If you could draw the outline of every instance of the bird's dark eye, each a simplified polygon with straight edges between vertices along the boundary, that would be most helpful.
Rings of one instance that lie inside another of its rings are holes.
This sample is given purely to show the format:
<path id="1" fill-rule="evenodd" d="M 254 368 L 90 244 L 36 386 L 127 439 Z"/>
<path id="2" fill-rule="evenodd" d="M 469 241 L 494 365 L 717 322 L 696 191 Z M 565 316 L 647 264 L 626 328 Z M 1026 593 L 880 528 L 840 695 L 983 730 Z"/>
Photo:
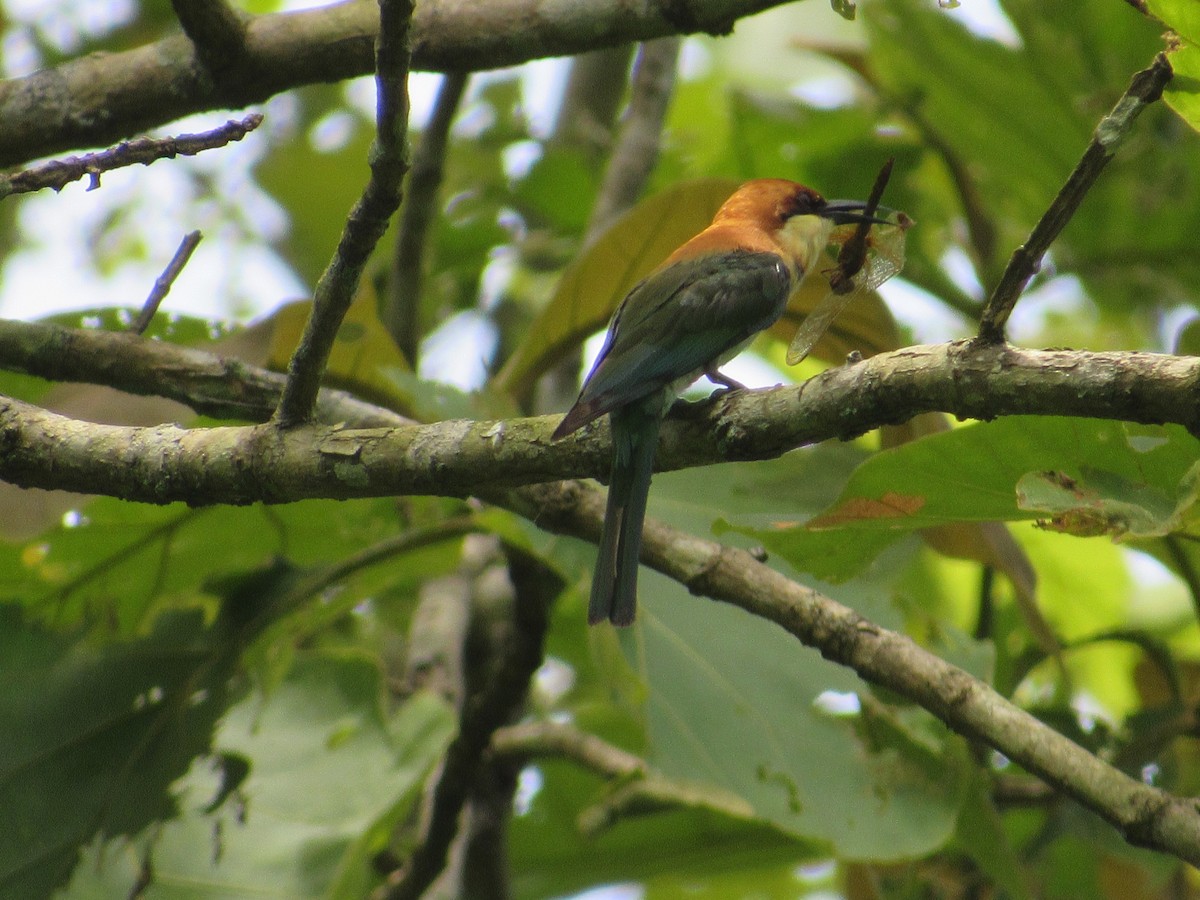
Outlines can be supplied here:
<path id="1" fill-rule="evenodd" d="M 816 213 L 826 205 L 825 199 L 819 194 L 809 189 L 803 189 L 792 195 L 786 205 L 784 211 L 784 219 L 799 215 L 807 215 Z"/>

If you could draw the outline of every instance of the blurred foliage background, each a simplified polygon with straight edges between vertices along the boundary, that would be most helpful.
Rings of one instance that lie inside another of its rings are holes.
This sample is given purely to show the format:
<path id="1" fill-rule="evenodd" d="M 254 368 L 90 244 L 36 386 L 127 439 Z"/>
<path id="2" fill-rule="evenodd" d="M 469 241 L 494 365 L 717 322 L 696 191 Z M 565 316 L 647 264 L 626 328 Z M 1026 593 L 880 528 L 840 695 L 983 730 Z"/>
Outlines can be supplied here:
<path id="1" fill-rule="evenodd" d="M 691 597 L 680 585 L 644 571 L 640 624 L 622 635 L 583 622 L 593 548 L 472 502 L 422 497 L 196 510 L 3 489 L 0 507 L 0 788 L 0 897 L 367 897 L 419 840 L 423 789 L 456 733 L 458 712 L 504 642 L 482 638 L 513 618 L 512 546 L 555 575 L 544 659 L 511 722 L 568 726 L 640 756 L 666 786 L 656 802 L 624 803 L 624 781 L 579 759 L 494 757 L 504 857 L 487 884 L 443 882 L 439 896 L 598 897 L 1182 897 L 1200 894 L 1194 870 L 1126 844 L 1102 821 L 989 751 L 741 612 Z M 330 381 L 414 418 L 497 417 L 565 408 L 609 312 L 635 277 L 704 223 L 735 183 L 754 177 L 792 177 L 834 197 L 865 197 L 883 160 L 897 159 L 886 202 L 914 217 L 903 275 L 849 315 L 799 373 L 783 366 L 788 328 L 763 336 L 731 374 L 756 385 L 798 379 L 856 349 L 866 353 L 971 334 L 984 297 L 1074 165 L 1099 119 L 1163 46 L 1164 23 L 1114 0 L 1071 3 L 871 0 L 851 20 L 812 0 L 743 19 L 729 37 L 683 39 L 657 157 L 628 216 L 598 220 L 595 206 L 628 111 L 632 47 L 453 79 L 413 75 L 415 153 L 451 117 L 424 253 L 402 276 L 419 301 L 406 324 L 398 314 L 395 228 L 384 241 L 331 361 Z M 657 475 L 649 513 L 696 533 L 771 550 L 771 564 L 953 661 L 1119 768 L 1180 795 L 1197 793 L 1200 573 L 1195 507 L 1197 441 L 1182 430 L 1050 417 L 938 426 L 803 449 L 776 461 Z M 363 79 L 295 90 L 266 102 L 263 129 L 217 153 L 105 174 L 102 187 L 0 202 L 0 315 L 93 328 L 123 328 L 184 232 L 206 234 L 151 334 L 282 369 L 304 324 L 304 303 L 366 178 L 374 85 Z M 1200 146 L 1185 91 L 1145 113 L 1042 267 L 1012 321 L 1011 338 L 1024 345 L 1195 353 L 1200 336 Z M 168 2 L 0 3 L 3 74 L 9 79 L 91 52 L 139 47 L 179 30 Z M 205 423 L 178 406 L 0 372 L 0 391 L 96 421 Z M 884 489 L 928 501 L 902 531 L 837 512 Z M 1069 472 L 1096 518 L 1080 525 L 1078 499 L 1061 498 L 1043 472 Z M 1182 6 L 1163 1 L 1153 9 L 1188 37 Z M 216 112 L 162 130 L 195 131 L 223 120 Z M 243 2 L 249 14 L 277 11 L 279 2 Z M 803 527 L 823 511 L 830 529 Z"/>

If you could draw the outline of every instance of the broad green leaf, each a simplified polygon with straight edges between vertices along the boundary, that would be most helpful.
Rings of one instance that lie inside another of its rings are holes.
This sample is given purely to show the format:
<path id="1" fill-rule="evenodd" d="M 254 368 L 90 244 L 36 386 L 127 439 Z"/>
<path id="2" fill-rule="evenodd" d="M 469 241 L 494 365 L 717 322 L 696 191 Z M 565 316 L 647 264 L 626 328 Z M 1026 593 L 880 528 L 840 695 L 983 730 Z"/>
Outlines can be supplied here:
<path id="1" fill-rule="evenodd" d="M 1174 497 L 1144 482 L 1089 466 L 1081 466 L 1079 480 L 1057 470 L 1027 473 L 1017 483 L 1018 506 L 1022 509 L 1051 515 L 1044 527 L 1082 536 L 1109 534 L 1115 539 L 1160 537 L 1186 528 L 1185 518 L 1195 504 L 1197 487 L 1197 466 L 1193 467 L 1183 478 Z"/>
<path id="2" fill-rule="evenodd" d="M 590 203 L 597 189 L 598 171 L 582 152 L 551 144 L 543 149 L 543 154 L 515 186 L 513 200 L 533 225 L 553 228 L 556 232 L 579 233 L 586 227 Z"/>
<path id="3" fill-rule="evenodd" d="M 994 205 L 989 209 L 999 220 L 1015 213 L 1016 235 L 1022 236 L 1019 223 L 1030 220 L 1052 197 L 1089 139 L 1090 127 L 1053 80 L 1042 77 L 1019 50 L 973 35 L 933 5 L 907 0 L 865 7 L 863 18 L 869 32 L 872 69 L 890 95 L 912 108 L 962 160 L 967 160 Z M 1014 170 L 1022 173 L 1020 178 L 1008 177 Z"/>
<path id="4" fill-rule="evenodd" d="M 1118 641 L 1092 642 L 1093 636 L 1127 627 L 1134 595 L 1131 575 L 1123 549 L 1108 540 L 1083 540 L 1023 524 L 1014 528 L 1039 574 L 1038 607 L 1064 646 L 1062 661 L 1076 686 L 1118 721 L 1137 706 L 1133 677 L 1141 653 L 1135 645 Z M 1044 683 L 1058 675 L 1047 671 L 1033 680 Z"/>
<path id="5" fill-rule="evenodd" d="M 152 633 L 135 640 L 96 645 L 84 639 L 52 634 L 22 620 L 21 610 L 5 606 L 0 613 L 0 774 L 0 801 L 8 826 L 0 850 L 0 896 L 36 900 L 67 879 L 81 850 L 94 839 L 135 834 L 155 822 L 175 817 L 179 809 L 170 785 L 187 771 L 194 758 L 209 751 L 214 728 L 228 701 L 226 683 L 236 656 L 229 652 L 225 628 L 206 628 L 199 613 L 173 613 L 159 618 Z"/>
<path id="6" fill-rule="evenodd" d="M 188 809 L 184 816 L 140 837 L 137 853 L 147 853 L 153 865 L 154 896 L 163 898 L 212 897 L 362 898 L 379 882 L 371 858 L 386 847 L 394 829 L 410 815 L 425 779 L 453 734 L 454 712 L 430 695 L 417 694 L 390 716 L 383 711 L 383 679 L 377 665 L 363 655 L 305 656 L 267 701 L 252 696 L 231 710 L 214 741 L 220 752 L 249 762 L 249 774 L 235 794 L 213 811 L 206 810 L 219 789 L 211 775 L 198 766 L 179 786 Z M 135 855 L 119 843 L 96 849 L 87 865 L 81 866 L 64 900 L 93 895 L 96 887 L 124 885 L 124 897 L 137 873 Z"/>
<path id="7" fill-rule="evenodd" d="M 956 838 L 959 845 L 1011 900 L 1026 900 L 1032 896 L 1022 866 L 1022 862 L 1004 828 L 1003 820 L 991 796 L 992 782 L 980 773 L 970 784 L 959 819 Z"/>
<path id="8" fill-rule="evenodd" d="M 1194 39 L 1183 42 L 1169 53 L 1169 59 L 1175 76 L 1164 90 L 1164 99 L 1176 113 L 1196 131 L 1200 131 L 1200 48 Z"/>
<path id="9" fill-rule="evenodd" d="M 1200 7 L 1188 0 L 1147 0 L 1146 5 L 1149 11 L 1182 38 L 1194 44 L 1200 43 Z"/>
<path id="10" fill-rule="evenodd" d="M 1105 472 L 1105 481 L 1148 496 L 1160 496 L 1190 508 L 1193 488 L 1188 474 L 1200 450 L 1200 443 L 1180 428 L 1149 429 L 1100 420 L 1039 417 L 1012 417 L 997 422 L 974 424 L 881 452 L 859 467 L 836 503 L 814 519 L 780 517 L 769 523 L 732 521 L 746 533 L 754 535 L 801 570 L 818 572 L 824 577 L 845 577 L 858 571 L 884 547 L 903 534 L 915 529 L 965 522 L 1011 521 L 1038 518 L 1038 514 L 1018 504 L 1018 486 L 1022 479 L 1046 472 L 1064 472 L 1068 478 L 1084 479 L 1082 470 Z M 855 534 L 847 540 L 847 528 Z"/>
<path id="11" fill-rule="evenodd" d="M 677 810 L 623 819 L 595 836 L 584 837 L 577 826 L 580 814 L 602 799 L 605 789 L 601 780 L 572 764 L 549 760 L 536 763 L 530 771 L 541 785 L 526 809 L 519 809 L 510 826 L 514 897 L 562 897 L 602 884 L 638 883 L 646 887 L 648 897 L 736 897 L 757 889 L 765 896 L 791 896 L 800 886 L 789 878 L 800 863 L 818 856 L 819 849 L 770 827 L 699 810 Z"/>
<path id="12" fill-rule="evenodd" d="M 690 596 L 679 584 L 642 570 L 640 627 L 627 638 L 647 685 L 646 711 L 650 743 L 649 760 L 670 776 L 693 783 L 710 784 L 743 798 L 754 809 L 754 817 L 803 839 L 832 847 L 836 854 L 865 859 L 898 859 L 939 848 L 952 834 L 969 764 L 959 754 L 957 742 L 923 711 L 892 707 L 884 717 L 828 712 L 824 695 L 870 697 L 870 688 L 848 670 L 825 661 L 774 626 L 729 606 Z M 651 497 L 652 513 L 690 530 L 700 530 L 721 513 L 786 502 L 787 493 L 817 501 L 830 490 L 816 476 L 817 466 L 844 472 L 850 447 L 834 446 L 822 449 L 805 467 L 791 456 L 768 464 L 724 466 L 720 479 L 705 469 L 658 475 Z M 879 578 L 827 589 L 837 598 L 885 626 L 900 627 L 899 613 L 890 605 L 887 584 L 905 568 L 899 552 Z M 988 667 L 982 656 L 971 665 Z"/>
<path id="13" fill-rule="evenodd" d="M 346 502 L 313 501 L 277 506 L 186 508 L 181 504 L 161 507 L 102 498 L 92 503 L 68 525 L 62 525 L 29 542 L 0 545 L 0 597 L 21 601 L 30 614 L 61 627 L 84 621 L 119 634 L 131 634 L 147 627 L 160 609 L 182 606 L 214 607 L 212 584 L 225 575 L 255 570 L 282 556 L 298 567 L 312 567 L 332 562 L 394 534 L 400 523 L 394 503 L 388 500 Z"/>
<path id="14" fill-rule="evenodd" d="M 647 711 L 652 762 L 671 777 L 732 792 L 751 804 L 755 817 L 796 836 L 830 846 L 837 855 L 860 859 L 893 860 L 924 854 L 943 846 L 953 832 L 969 766 L 954 740 L 924 712 L 916 711 L 917 731 L 901 725 L 902 714 L 889 708 L 896 720 L 883 727 L 869 715 L 827 712 L 827 698 L 871 697 L 870 688 L 850 672 L 828 662 L 770 624 L 730 607 L 689 596 L 681 586 L 644 572 L 639 647 L 648 688 Z"/>
<path id="15" fill-rule="evenodd" d="M 315 285 L 337 246 L 345 219 L 369 178 L 367 158 L 373 134 L 371 123 L 358 112 L 347 107 L 341 87 L 333 85 L 308 86 L 294 94 L 301 108 L 295 112 L 294 132 L 285 139 L 275 141 L 254 171 L 257 182 L 289 213 L 289 228 L 278 244 L 280 250 L 308 285 Z M 322 128 L 345 131 L 341 145 L 334 153 L 316 149 L 314 138 Z"/>

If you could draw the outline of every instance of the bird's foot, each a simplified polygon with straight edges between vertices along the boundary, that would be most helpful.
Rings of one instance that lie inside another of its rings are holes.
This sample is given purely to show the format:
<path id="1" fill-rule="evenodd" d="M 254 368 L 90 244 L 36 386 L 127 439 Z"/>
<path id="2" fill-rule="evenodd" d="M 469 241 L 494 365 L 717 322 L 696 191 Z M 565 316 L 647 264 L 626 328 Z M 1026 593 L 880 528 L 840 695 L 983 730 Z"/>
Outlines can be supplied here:
<path id="1" fill-rule="evenodd" d="M 748 390 L 747 386 L 725 375 L 715 368 L 711 368 L 704 371 L 705 376 L 713 383 L 720 386 L 719 390 L 715 392 L 713 396 L 717 396 L 724 393 Z"/>

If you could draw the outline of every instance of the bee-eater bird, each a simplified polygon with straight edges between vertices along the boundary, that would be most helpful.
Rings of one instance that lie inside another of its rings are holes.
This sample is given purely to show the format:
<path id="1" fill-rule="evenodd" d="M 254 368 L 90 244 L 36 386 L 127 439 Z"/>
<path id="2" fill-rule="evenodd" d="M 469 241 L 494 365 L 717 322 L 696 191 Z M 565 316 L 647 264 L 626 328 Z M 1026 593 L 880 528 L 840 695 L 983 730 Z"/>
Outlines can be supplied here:
<path id="1" fill-rule="evenodd" d="M 737 354 L 759 332 L 780 319 L 789 298 L 824 250 L 834 225 L 866 221 L 890 224 L 864 211 L 868 204 L 856 201 L 828 201 L 808 187 L 783 179 L 752 180 L 738 188 L 720 208 L 711 225 L 681 246 L 627 294 L 611 319 L 604 344 L 577 400 L 552 435 L 554 440 L 567 436 L 606 413 L 610 416 L 613 456 L 606 511 L 591 591 L 588 616 L 590 624 L 608 619 L 615 625 L 630 625 L 635 618 L 636 583 L 646 505 L 661 421 L 679 391 L 703 374 L 732 390 L 741 386 L 719 373 L 717 368 Z"/>

